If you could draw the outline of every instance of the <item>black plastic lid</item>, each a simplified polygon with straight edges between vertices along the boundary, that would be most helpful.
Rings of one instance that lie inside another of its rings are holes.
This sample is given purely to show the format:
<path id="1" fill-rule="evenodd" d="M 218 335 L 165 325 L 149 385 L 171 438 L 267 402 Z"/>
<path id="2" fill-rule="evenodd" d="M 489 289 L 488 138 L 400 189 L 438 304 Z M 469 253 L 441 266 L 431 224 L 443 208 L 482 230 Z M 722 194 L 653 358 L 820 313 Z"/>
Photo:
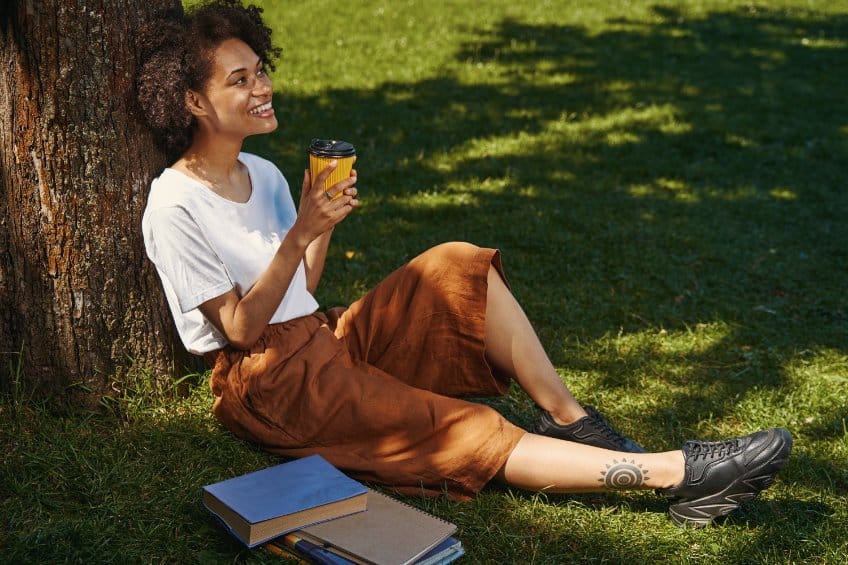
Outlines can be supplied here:
<path id="1" fill-rule="evenodd" d="M 310 153 L 319 157 L 340 158 L 354 156 L 356 153 L 354 146 L 349 142 L 337 140 L 313 139 L 309 148 Z"/>

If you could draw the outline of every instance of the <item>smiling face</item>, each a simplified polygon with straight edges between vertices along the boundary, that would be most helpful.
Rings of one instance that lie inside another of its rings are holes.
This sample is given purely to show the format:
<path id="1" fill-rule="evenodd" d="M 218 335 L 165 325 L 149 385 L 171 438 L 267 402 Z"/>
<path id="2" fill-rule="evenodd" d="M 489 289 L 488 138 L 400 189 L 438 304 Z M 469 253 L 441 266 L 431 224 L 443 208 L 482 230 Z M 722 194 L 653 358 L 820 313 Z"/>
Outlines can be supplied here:
<path id="1" fill-rule="evenodd" d="M 197 121 L 197 131 L 214 136 L 225 136 L 239 142 L 249 135 L 273 132 L 278 124 L 272 106 L 272 84 L 264 70 L 263 62 L 248 44 L 238 39 L 229 39 L 222 42 L 213 52 L 213 70 L 201 92 L 189 91 L 186 97 L 187 104 Z"/>

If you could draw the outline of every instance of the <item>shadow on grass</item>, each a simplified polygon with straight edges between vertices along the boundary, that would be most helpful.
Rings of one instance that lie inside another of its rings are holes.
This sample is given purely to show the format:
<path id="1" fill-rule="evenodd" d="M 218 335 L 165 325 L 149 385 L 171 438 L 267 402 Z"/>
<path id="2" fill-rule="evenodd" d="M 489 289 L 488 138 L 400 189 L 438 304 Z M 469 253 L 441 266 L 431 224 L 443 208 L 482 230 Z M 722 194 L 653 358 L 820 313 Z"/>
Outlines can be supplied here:
<path id="1" fill-rule="evenodd" d="M 554 344 L 572 339 L 591 341 L 619 332 L 680 331 L 719 321 L 729 330 L 707 350 L 686 356 L 693 369 L 670 386 L 687 385 L 668 405 L 640 415 L 642 424 L 668 426 L 670 410 L 723 417 L 731 412 L 729 399 L 741 400 L 751 388 L 779 389 L 787 384 L 782 365 L 796 352 L 826 347 L 845 352 L 848 318 L 845 297 L 848 195 L 844 192 L 848 111 L 840 99 L 848 69 L 848 16 L 821 15 L 801 10 L 786 12 L 754 6 L 687 19 L 672 8 L 655 8 L 657 23 L 647 24 L 620 18 L 598 35 L 575 26 L 534 25 L 508 19 L 461 48 L 442 76 L 413 84 L 387 83 L 377 91 L 335 90 L 316 97 L 281 96 L 281 124 L 295 124 L 279 138 L 254 145 L 252 150 L 270 155 L 287 170 L 299 170 L 303 162 L 303 140 L 325 131 L 358 144 L 362 208 L 337 231 L 321 297 L 326 303 L 349 303 L 393 268 L 428 246 L 445 240 L 464 239 L 502 249 L 513 288 L 560 366 L 578 371 L 591 367 L 605 375 L 598 384 L 611 388 L 632 386 L 627 374 L 645 357 L 588 359 Z M 463 78 L 477 67 L 491 80 L 476 82 Z M 675 442 L 686 433 L 670 430 Z"/>
<path id="2" fill-rule="evenodd" d="M 841 98 L 848 69 L 848 16 L 748 7 L 689 18 L 671 8 L 656 8 L 652 25 L 618 18 L 597 35 L 577 26 L 535 25 L 507 19 L 461 48 L 441 76 L 415 83 L 387 83 L 378 90 L 336 89 L 315 97 L 277 96 L 283 135 L 250 147 L 273 158 L 296 180 L 303 165 L 305 143 L 317 134 L 352 140 L 358 147 L 362 208 L 337 230 L 319 298 L 328 305 L 347 303 L 424 248 L 444 240 L 463 239 L 502 249 L 511 284 L 558 366 L 572 373 L 599 373 L 598 387 L 623 393 L 640 387 L 638 372 L 647 370 L 671 391 L 634 417 L 633 429 L 651 430 L 648 447 L 665 448 L 693 435 L 691 414 L 703 421 L 734 420 L 734 405 L 747 401 L 753 391 L 785 392 L 793 387 L 785 365 L 793 357 L 824 350 L 846 353 L 848 312 L 843 286 L 848 275 L 846 179 L 848 110 Z M 756 503 L 728 519 L 729 525 L 750 524 L 758 529 L 757 541 L 727 560 L 755 560 L 813 535 L 831 511 L 825 504 L 782 500 Z M 594 354 L 580 344 L 603 342 L 608 336 L 697 332 L 701 326 L 720 328 L 706 346 L 681 353 L 664 351 L 652 344 Z M 592 528 L 558 538 L 528 537 L 527 543 L 562 544 L 561 555 L 598 558 L 607 547 L 610 559 L 628 558 L 615 534 L 605 541 Z M 845 492 L 845 478 L 837 463 L 805 457 L 800 442 L 786 472 L 799 484 Z M 844 409 L 833 409 L 792 433 L 823 439 L 844 437 Z M 664 512 L 662 500 L 604 495 L 597 504 Z M 533 407 L 524 397 L 512 397 L 491 402 L 525 427 Z M 817 549 L 806 547 L 791 554 L 816 559 Z M 517 519 L 503 528 L 526 531 L 526 522 Z M 644 559 L 664 557 L 645 549 Z M 797 535 L 786 536 L 788 519 Z M 767 412 L 765 422 L 781 417 Z"/>
<path id="3" fill-rule="evenodd" d="M 148 413 L 121 427 L 112 416 L 75 414 L 59 417 L 37 408 L 21 406 L 32 418 L 28 421 L 22 413 L 13 420 L 1 412 L 10 406 L 0 403 L 0 422 L 11 425 L 0 437 L 0 444 L 6 447 L 4 460 L 0 465 L 0 563 L 72 562 L 89 563 L 122 562 L 233 562 L 234 555 L 250 553 L 222 528 L 200 505 L 201 486 L 279 462 L 271 455 L 245 449 L 245 444 L 220 428 L 205 409 L 170 414 Z"/>
<path id="4" fill-rule="evenodd" d="M 817 440 L 827 441 L 845 437 L 848 433 L 848 404 L 843 406 L 815 414 L 815 418 L 811 418 L 811 422 L 802 426 L 803 433 Z"/>
<path id="5" fill-rule="evenodd" d="M 822 492 L 826 492 L 838 497 L 848 496 L 848 468 L 844 462 L 829 460 L 819 457 L 812 457 L 802 453 L 796 455 L 791 459 L 786 471 L 787 474 L 791 474 L 793 484 L 800 485 L 808 489 Z"/>

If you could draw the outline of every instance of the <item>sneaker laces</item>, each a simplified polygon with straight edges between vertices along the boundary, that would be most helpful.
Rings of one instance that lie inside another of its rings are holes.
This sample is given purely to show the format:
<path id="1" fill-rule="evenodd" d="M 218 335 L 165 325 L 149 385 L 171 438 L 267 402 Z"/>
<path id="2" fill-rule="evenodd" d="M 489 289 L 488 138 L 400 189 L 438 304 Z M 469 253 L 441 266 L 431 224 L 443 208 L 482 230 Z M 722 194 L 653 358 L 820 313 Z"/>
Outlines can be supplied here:
<path id="1" fill-rule="evenodd" d="M 596 427 L 596 431 L 606 439 L 611 441 L 620 447 L 624 447 L 629 441 L 620 433 L 609 425 L 597 410 L 587 410 L 590 420 Z"/>
<path id="2" fill-rule="evenodd" d="M 695 460 L 701 459 L 719 459 L 737 452 L 741 449 L 738 438 L 713 442 L 707 442 L 691 440 L 685 443 L 686 450 L 691 457 Z"/>

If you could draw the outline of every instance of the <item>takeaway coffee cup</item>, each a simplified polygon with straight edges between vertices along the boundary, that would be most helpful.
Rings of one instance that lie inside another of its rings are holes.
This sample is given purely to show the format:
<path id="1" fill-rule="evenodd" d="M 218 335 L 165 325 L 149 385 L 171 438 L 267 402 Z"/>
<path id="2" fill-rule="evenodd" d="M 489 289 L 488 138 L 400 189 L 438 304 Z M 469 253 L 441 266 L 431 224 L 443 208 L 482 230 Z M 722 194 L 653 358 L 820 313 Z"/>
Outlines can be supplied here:
<path id="1" fill-rule="evenodd" d="M 338 140 L 313 139 L 309 147 L 310 176 L 313 179 L 334 160 L 338 162 L 337 166 L 326 179 L 323 188 L 325 192 L 335 184 L 349 177 L 354 162 L 356 158 L 356 152 L 354 146 L 350 143 Z M 342 193 L 338 192 L 333 199 L 340 197 Z"/>

